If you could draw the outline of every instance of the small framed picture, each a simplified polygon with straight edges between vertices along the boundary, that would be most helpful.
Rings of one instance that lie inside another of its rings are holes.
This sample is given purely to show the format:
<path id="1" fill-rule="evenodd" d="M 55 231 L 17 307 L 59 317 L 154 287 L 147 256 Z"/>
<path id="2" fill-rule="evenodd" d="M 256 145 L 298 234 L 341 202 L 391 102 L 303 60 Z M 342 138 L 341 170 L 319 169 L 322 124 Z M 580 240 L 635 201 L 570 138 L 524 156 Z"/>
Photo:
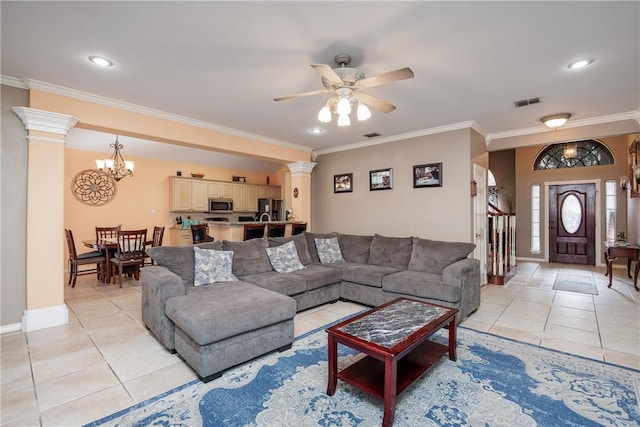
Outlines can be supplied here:
<path id="1" fill-rule="evenodd" d="M 370 176 L 370 191 L 379 190 L 388 190 L 392 189 L 393 180 L 392 177 L 392 168 L 386 168 L 384 169 L 373 170 L 369 172 Z"/>
<path id="2" fill-rule="evenodd" d="M 353 190 L 352 182 L 353 182 L 353 173 L 345 173 L 341 174 L 334 175 L 334 193 L 339 193 L 352 192 Z"/>
<path id="3" fill-rule="evenodd" d="M 413 188 L 434 187 L 442 187 L 442 163 L 429 163 L 431 164 L 415 165 L 413 167 Z"/>

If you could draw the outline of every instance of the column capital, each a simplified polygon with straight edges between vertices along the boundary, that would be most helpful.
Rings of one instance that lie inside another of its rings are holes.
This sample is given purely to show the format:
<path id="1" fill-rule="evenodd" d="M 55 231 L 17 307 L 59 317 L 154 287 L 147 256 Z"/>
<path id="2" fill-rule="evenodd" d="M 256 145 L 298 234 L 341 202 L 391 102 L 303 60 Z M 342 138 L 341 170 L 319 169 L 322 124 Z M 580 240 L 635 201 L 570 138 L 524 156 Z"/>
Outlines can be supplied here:
<path id="1" fill-rule="evenodd" d="M 314 162 L 298 161 L 296 162 L 287 164 L 287 165 L 291 172 L 293 174 L 310 176 L 313 169 L 317 163 Z"/>
<path id="2" fill-rule="evenodd" d="M 72 116 L 64 114 L 56 113 L 25 107 L 12 107 L 12 111 L 19 116 L 27 130 L 40 131 L 67 136 L 69 130 L 75 126 L 78 122 L 76 118 Z"/>

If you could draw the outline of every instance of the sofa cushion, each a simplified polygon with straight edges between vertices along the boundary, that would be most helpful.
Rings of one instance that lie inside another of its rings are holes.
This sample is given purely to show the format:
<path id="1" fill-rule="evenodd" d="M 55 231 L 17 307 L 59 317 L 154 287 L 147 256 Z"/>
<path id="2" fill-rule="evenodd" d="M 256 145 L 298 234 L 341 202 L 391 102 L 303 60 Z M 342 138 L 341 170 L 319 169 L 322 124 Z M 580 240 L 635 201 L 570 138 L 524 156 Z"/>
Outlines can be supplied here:
<path id="1" fill-rule="evenodd" d="M 307 242 L 308 254 L 309 252 L 311 262 L 319 263 L 320 261 L 317 252 L 315 244 L 315 238 L 321 238 L 319 239 L 335 237 L 338 234 L 334 233 L 321 233 L 305 232 L 301 233 L 305 236 Z"/>
<path id="2" fill-rule="evenodd" d="M 402 269 L 407 269 L 411 256 L 413 245 L 413 237 L 404 238 L 394 237 L 387 237 L 375 234 L 372 240 L 369 258 L 367 264 L 391 267 Z"/>
<path id="3" fill-rule="evenodd" d="M 241 280 L 251 283 L 262 288 L 277 292 L 284 295 L 295 295 L 304 292 L 306 289 L 306 278 L 296 273 L 278 273 L 274 271 L 260 273 L 240 277 Z"/>
<path id="4" fill-rule="evenodd" d="M 258 238 L 240 242 L 223 241 L 223 250 L 234 251 L 233 264 L 233 273 L 238 277 L 247 275 L 273 271 L 266 252 L 267 242 L 267 238 Z"/>
<path id="5" fill-rule="evenodd" d="M 146 249 L 147 254 L 160 266 L 164 267 L 180 277 L 186 284 L 193 284 L 194 280 L 194 253 L 193 246 L 159 246 Z M 210 249 L 221 250 L 223 245 L 221 241 L 215 241 L 194 245 L 203 249 Z"/>
<path id="6" fill-rule="evenodd" d="M 337 235 L 342 255 L 345 261 L 357 263 L 366 264 L 369 258 L 370 249 L 373 236 L 369 235 L 361 235 L 339 234 Z"/>
<path id="7" fill-rule="evenodd" d="M 307 248 L 307 240 L 303 234 L 296 234 L 298 235 L 283 237 L 268 237 L 268 246 L 273 247 L 277 246 L 293 241 L 295 244 L 298 255 L 300 262 L 304 265 L 310 264 L 312 262 Z"/>
<path id="8" fill-rule="evenodd" d="M 329 285 L 340 282 L 341 278 L 341 273 L 339 269 L 328 267 L 327 266 L 312 264 L 314 265 L 308 265 L 304 270 L 300 270 L 291 274 L 299 275 L 305 278 L 306 284 L 306 291 L 310 291 L 316 289 Z"/>
<path id="9" fill-rule="evenodd" d="M 387 275 L 400 271 L 400 269 L 390 267 L 374 265 L 348 263 L 341 266 L 340 269 L 342 272 L 342 280 L 374 287 L 382 288 L 382 279 Z"/>
<path id="10" fill-rule="evenodd" d="M 409 270 L 436 274 L 442 274 L 445 267 L 467 257 L 475 249 L 475 244 L 462 242 L 449 242 L 424 239 L 415 237 L 413 241 L 413 248 L 410 261 L 408 267 Z"/>
<path id="11" fill-rule="evenodd" d="M 440 279 L 441 275 L 428 273 L 405 270 L 385 276 L 382 280 L 382 289 L 388 292 L 448 302 L 453 304 L 459 302 L 461 297 L 460 287 L 452 284 L 443 283 Z"/>
<path id="12" fill-rule="evenodd" d="M 300 270 L 306 268 L 301 263 L 299 259 L 295 244 L 293 241 L 291 241 L 282 245 L 273 247 L 269 247 L 265 249 L 267 253 L 270 262 L 274 270 L 279 273 L 286 273 Z"/>
<path id="13" fill-rule="evenodd" d="M 315 238 L 314 240 L 319 260 L 323 264 L 327 264 L 341 262 L 345 262 L 345 261 L 341 254 L 340 248 L 337 237 L 333 237 L 329 238 Z"/>
<path id="14" fill-rule="evenodd" d="M 166 304 L 166 314 L 175 324 L 199 345 L 205 345 L 290 319 L 295 315 L 296 305 L 294 300 L 286 296 L 260 288 L 251 284 L 240 281 L 231 283 L 222 283 L 212 286 L 204 286 L 199 288 L 200 292 L 178 297 L 171 298 Z"/>
<path id="15" fill-rule="evenodd" d="M 238 281 L 237 277 L 232 272 L 232 268 L 233 252 L 218 250 L 204 249 L 194 246 L 193 248 L 195 257 L 194 274 L 194 286 L 199 286 L 213 283 L 229 281 Z"/>

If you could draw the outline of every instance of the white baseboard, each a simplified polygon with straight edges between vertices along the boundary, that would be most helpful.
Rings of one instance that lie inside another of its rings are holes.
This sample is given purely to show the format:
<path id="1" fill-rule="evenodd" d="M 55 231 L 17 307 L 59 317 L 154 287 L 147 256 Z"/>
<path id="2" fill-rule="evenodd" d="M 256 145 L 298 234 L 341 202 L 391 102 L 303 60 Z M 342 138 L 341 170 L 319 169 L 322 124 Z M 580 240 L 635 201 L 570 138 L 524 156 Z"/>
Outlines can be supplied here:
<path id="1" fill-rule="evenodd" d="M 25 310 L 22 319 L 22 331 L 27 332 L 67 324 L 69 319 L 69 313 L 66 304 L 39 309 L 31 310 Z"/>
<path id="2" fill-rule="evenodd" d="M 12 324 L 0 326 L 0 334 L 8 333 L 10 332 L 21 331 L 22 327 L 22 323 L 14 323 L 16 324 Z"/>

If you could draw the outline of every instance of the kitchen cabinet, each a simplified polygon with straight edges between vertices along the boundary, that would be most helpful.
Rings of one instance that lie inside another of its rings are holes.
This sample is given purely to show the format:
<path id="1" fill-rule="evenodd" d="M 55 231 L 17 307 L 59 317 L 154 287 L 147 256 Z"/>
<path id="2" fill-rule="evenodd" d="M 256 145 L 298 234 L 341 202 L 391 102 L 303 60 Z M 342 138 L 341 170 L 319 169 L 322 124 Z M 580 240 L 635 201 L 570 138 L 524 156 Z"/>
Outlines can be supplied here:
<path id="1" fill-rule="evenodd" d="M 261 198 L 270 198 L 270 186 L 269 186 L 262 185 L 258 186 L 258 197 Z"/>
<path id="2" fill-rule="evenodd" d="M 171 192 L 170 201 L 170 211 L 175 212 L 204 212 L 208 210 L 208 184 L 206 181 L 194 180 L 186 178 L 172 178 L 170 188 Z"/>
<path id="3" fill-rule="evenodd" d="M 272 199 L 282 199 L 281 194 L 281 187 L 277 186 L 270 186 L 269 188 L 270 192 L 269 193 L 269 197 Z"/>
<path id="4" fill-rule="evenodd" d="M 191 230 L 187 229 L 171 228 L 170 230 L 169 228 L 170 244 L 172 246 L 187 246 L 192 245 L 192 239 Z"/>
<path id="5" fill-rule="evenodd" d="M 234 212 L 246 212 L 246 191 L 245 184 L 232 184 L 233 198 L 234 203 L 233 207 Z"/>
<path id="6" fill-rule="evenodd" d="M 245 184 L 245 196 L 246 203 L 245 208 L 246 212 L 257 212 L 258 208 L 258 186 L 250 184 Z"/>
<path id="7" fill-rule="evenodd" d="M 216 181 L 208 181 L 208 193 L 209 197 L 214 198 L 233 198 L 232 183 Z"/>

